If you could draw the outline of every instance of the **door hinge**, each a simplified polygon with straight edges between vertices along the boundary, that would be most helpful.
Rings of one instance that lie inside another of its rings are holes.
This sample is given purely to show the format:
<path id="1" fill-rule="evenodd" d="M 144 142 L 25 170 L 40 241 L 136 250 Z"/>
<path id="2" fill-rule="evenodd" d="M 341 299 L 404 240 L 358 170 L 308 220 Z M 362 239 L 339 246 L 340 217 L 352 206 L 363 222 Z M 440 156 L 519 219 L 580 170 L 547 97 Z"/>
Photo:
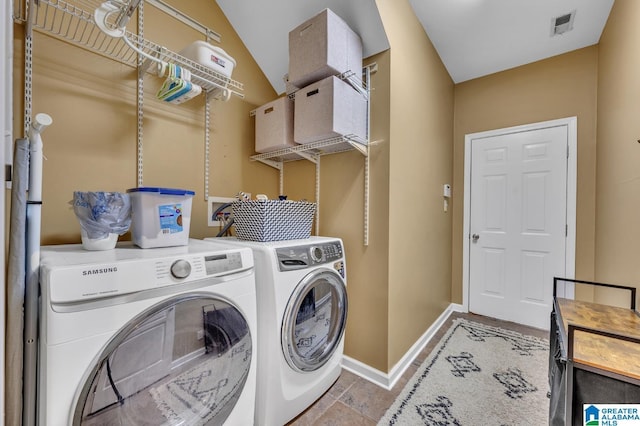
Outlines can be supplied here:
<path id="1" fill-rule="evenodd" d="M 568 145 L 567 148 L 567 160 L 569 158 L 570 150 Z"/>
<path id="2" fill-rule="evenodd" d="M 568 234 L 568 224 L 566 224 L 565 227 L 565 235 L 567 238 Z"/>

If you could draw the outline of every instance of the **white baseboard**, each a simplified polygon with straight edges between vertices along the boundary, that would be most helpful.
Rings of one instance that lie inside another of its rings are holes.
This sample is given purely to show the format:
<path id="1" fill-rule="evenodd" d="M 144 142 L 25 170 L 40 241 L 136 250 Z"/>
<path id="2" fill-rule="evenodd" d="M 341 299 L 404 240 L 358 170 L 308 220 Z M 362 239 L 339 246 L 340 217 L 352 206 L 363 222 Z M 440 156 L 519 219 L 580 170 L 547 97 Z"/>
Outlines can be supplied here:
<path id="1" fill-rule="evenodd" d="M 201 356 L 206 353 L 205 347 L 201 347 L 196 350 L 183 356 L 172 361 L 171 366 L 171 371 Z"/>
<path id="2" fill-rule="evenodd" d="M 464 305 L 460 304 L 452 304 L 454 303 L 450 304 L 448 309 L 450 309 L 452 313 L 453 312 L 464 313 L 468 313 L 468 309 L 465 308 Z"/>
<path id="3" fill-rule="evenodd" d="M 390 389 L 388 382 L 389 382 L 387 373 L 381 371 L 367 365 L 355 359 L 344 355 L 342 362 L 342 368 L 351 372 L 375 384 L 388 390 Z"/>
<path id="4" fill-rule="evenodd" d="M 353 358 L 347 356 L 343 356 L 342 367 L 347 370 L 379 386 L 388 390 L 392 388 L 415 359 L 433 337 L 438 329 L 442 326 L 448 317 L 454 312 L 467 312 L 462 305 L 452 303 L 448 307 L 392 368 L 388 374 L 369 366 Z"/>

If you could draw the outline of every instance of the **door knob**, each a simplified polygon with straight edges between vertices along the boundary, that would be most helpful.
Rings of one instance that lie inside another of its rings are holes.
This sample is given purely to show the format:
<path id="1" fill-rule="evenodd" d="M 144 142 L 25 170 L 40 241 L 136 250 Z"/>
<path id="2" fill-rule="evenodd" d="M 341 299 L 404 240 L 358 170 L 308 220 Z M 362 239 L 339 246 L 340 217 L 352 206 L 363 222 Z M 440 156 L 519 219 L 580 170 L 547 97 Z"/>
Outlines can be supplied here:
<path id="1" fill-rule="evenodd" d="M 477 234 L 473 234 L 472 237 L 472 239 L 474 243 L 477 242 L 480 236 Z"/>

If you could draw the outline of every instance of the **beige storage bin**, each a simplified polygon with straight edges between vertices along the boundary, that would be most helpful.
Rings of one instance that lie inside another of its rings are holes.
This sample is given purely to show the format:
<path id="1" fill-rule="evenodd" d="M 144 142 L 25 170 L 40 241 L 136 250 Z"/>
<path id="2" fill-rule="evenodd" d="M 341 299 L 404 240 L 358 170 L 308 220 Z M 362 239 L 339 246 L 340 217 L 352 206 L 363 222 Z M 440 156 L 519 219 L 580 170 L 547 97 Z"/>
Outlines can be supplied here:
<path id="1" fill-rule="evenodd" d="M 298 143 L 304 144 L 339 136 L 355 136 L 363 142 L 367 141 L 367 103 L 365 97 L 350 85 L 337 77 L 332 76 L 312 84 L 296 92 L 295 105 L 294 140 Z"/>
<path id="2" fill-rule="evenodd" d="M 291 147 L 296 145 L 293 135 L 294 111 L 293 101 L 286 97 L 282 97 L 260 107 L 255 110 L 255 151 L 259 153 L 265 153 L 284 148 Z"/>
<path id="3" fill-rule="evenodd" d="M 362 68 L 362 43 L 360 37 L 337 15 L 328 8 L 318 14 L 289 32 L 289 57 L 288 82 L 294 86 L 300 88 L 332 75 L 338 75 L 348 71 L 353 71 L 360 79 Z"/>

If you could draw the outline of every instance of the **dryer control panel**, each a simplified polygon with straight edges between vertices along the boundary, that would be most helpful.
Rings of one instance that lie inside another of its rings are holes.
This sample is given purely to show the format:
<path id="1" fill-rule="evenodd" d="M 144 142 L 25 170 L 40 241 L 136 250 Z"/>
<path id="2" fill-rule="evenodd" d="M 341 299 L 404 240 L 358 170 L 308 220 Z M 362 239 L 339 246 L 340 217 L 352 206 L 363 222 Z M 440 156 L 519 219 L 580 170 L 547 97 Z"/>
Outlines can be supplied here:
<path id="1" fill-rule="evenodd" d="M 338 241 L 282 248 L 275 249 L 278 258 L 279 271 L 285 271 L 303 269 L 323 264 L 334 262 L 343 259 L 343 249 L 342 244 Z"/>

